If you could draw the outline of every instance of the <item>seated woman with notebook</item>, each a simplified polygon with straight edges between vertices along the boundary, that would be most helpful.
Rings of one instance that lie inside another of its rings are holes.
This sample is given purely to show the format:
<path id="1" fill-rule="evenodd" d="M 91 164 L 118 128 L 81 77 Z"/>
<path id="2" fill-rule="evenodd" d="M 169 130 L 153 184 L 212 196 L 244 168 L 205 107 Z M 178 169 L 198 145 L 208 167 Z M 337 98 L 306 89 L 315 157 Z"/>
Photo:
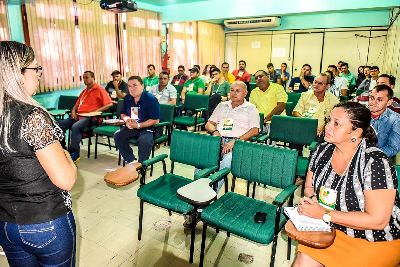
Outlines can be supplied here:
<path id="1" fill-rule="evenodd" d="M 310 163 L 305 186 L 305 197 L 301 200 L 298 210 L 300 214 L 319 219 L 331 224 L 337 229 L 334 243 L 326 249 L 316 249 L 302 245 L 298 246 L 298 253 L 293 266 L 397 266 L 400 262 L 400 198 L 397 190 L 398 184 L 394 167 L 383 152 L 375 147 L 377 139 L 373 130 L 370 126 L 371 114 L 367 108 L 358 103 L 351 102 L 337 104 L 331 113 L 330 119 L 325 128 L 325 143 L 321 144 L 313 154 Z"/>

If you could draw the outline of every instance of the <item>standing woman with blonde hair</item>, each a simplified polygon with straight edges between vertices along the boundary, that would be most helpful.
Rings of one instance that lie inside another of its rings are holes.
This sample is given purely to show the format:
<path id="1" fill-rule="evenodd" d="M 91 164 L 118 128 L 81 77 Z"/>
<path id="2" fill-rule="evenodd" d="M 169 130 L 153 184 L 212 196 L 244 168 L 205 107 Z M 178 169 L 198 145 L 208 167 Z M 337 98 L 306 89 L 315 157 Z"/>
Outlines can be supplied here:
<path id="1" fill-rule="evenodd" d="M 21 43 L 10 41 L 0 41 L 0 48 L 0 193 L 0 244 L 6 255 L 10 266 L 75 266 L 75 248 L 76 230 L 74 218 L 72 212 L 70 191 L 76 180 L 76 168 L 68 154 L 64 152 L 59 142 L 63 136 L 63 132 L 54 122 L 50 115 L 32 99 L 32 95 L 36 92 L 42 72 L 42 67 L 38 65 L 32 48 Z"/>

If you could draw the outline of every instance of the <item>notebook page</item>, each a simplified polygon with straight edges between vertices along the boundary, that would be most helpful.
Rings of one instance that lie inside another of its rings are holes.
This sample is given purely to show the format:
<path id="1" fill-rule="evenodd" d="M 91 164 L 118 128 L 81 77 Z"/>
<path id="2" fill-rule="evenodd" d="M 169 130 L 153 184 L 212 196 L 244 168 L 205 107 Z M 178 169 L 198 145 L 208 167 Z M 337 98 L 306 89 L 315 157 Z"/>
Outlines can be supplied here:
<path id="1" fill-rule="evenodd" d="M 301 215 L 298 212 L 296 206 L 295 208 L 291 207 L 284 207 L 284 211 L 286 214 L 291 220 L 298 231 L 325 231 L 329 232 L 331 231 L 331 227 L 321 219 L 315 219 L 307 216 Z"/>

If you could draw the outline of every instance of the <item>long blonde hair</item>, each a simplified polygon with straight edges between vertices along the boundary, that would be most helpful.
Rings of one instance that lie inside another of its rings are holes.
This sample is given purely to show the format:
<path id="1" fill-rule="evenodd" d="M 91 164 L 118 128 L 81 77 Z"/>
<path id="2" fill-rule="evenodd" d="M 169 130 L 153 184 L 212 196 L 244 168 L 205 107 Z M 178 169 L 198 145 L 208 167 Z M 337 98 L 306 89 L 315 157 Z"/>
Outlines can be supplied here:
<path id="1" fill-rule="evenodd" d="M 11 118 L 9 102 L 14 100 L 29 104 L 36 106 L 40 106 L 39 105 L 26 90 L 23 81 L 21 74 L 24 72 L 24 68 L 26 68 L 34 61 L 35 57 L 33 49 L 25 44 L 13 41 L 0 41 L 0 67 L 1 65 L 0 77 L 0 141 L 3 145 L 0 146 L 1 152 L 12 152 L 15 150 L 10 146 L 11 130 Z"/>

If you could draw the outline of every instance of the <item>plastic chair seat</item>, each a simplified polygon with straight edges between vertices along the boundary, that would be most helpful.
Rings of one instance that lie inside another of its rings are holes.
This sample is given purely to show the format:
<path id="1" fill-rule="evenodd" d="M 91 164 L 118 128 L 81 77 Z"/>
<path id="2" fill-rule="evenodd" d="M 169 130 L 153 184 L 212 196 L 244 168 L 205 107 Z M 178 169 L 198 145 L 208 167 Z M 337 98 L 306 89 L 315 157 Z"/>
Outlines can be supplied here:
<path id="1" fill-rule="evenodd" d="M 222 196 L 219 200 L 214 202 L 203 210 L 201 217 L 202 220 L 207 223 L 234 234 L 258 243 L 265 244 L 272 242 L 274 235 L 274 229 L 276 213 L 276 206 L 268 203 L 231 192 L 228 192 Z M 254 223 L 254 217 L 257 212 L 265 212 L 267 216 L 265 223 Z M 280 227 L 282 227 L 286 221 L 285 217 L 282 213 L 280 220 Z"/>
<path id="2" fill-rule="evenodd" d="M 170 210 L 183 214 L 186 214 L 193 210 L 194 207 L 186 202 L 178 198 L 177 193 L 176 193 L 179 188 L 184 186 L 194 181 L 193 180 L 177 175 L 168 173 L 168 174 L 163 175 L 157 179 L 140 187 L 137 192 L 137 196 L 141 199 L 148 203 Z"/>
<path id="3" fill-rule="evenodd" d="M 301 156 L 298 157 L 296 172 L 296 175 L 299 176 L 305 177 L 308 169 L 309 159 L 309 158 Z"/>
<path id="4" fill-rule="evenodd" d="M 177 117 L 174 119 L 174 123 L 176 124 L 188 126 L 194 126 L 195 124 L 195 117 L 187 116 L 180 116 L 182 117 Z M 197 125 L 200 125 L 205 123 L 205 119 L 203 118 L 197 118 Z"/>
<path id="5" fill-rule="evenodd" d="M 119 130 L 120 128 L 119 126 L 107 125 L 104 125 L 94 128 L 93 133 L 99 135 L 111 137 L 113 137 L 115 132 Z"/>

